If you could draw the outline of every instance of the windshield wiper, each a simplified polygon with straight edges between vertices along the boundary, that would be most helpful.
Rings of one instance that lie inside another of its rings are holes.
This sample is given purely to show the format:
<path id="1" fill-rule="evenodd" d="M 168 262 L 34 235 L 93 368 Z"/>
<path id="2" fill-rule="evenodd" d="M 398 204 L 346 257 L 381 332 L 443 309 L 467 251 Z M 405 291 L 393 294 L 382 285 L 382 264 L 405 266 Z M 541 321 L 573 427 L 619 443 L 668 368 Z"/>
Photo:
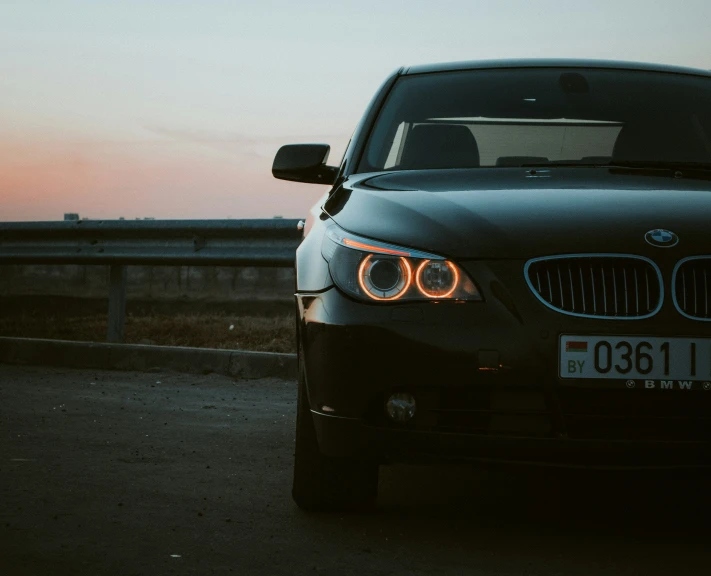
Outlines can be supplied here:
<path id="1" fill-rule="evenodd" d="M 711 163 L 695 162 L 661 161 L 638 161 L 613 160 L 605 162 L 554 162 L 524 163 L 518 167 L 528 168 L 580 167 L 601 168 L 621 168 L 663 170 L 682 171 L 711 171 Z"/>
<path id="2" fill-rule="evenodd" d="M 692 170 L 711 171 L 711 163 L 697 162 L 662 161 L 640 161 L 614 160 L 606 164 L 611 167 L 635 168 L 646 169 L 662 169 L 679 171 Z"/>
<path id="3" fill-rule="evenodd" d="M 592 167 L 590 168 L 608 166 L 608 163 L 597 163 L 577 162 L 571 161 L 573 162 L 549 162 L 525 163 L 511 166 L 509 167 L 524 168 L 540 168 L 563 167 Z"/>

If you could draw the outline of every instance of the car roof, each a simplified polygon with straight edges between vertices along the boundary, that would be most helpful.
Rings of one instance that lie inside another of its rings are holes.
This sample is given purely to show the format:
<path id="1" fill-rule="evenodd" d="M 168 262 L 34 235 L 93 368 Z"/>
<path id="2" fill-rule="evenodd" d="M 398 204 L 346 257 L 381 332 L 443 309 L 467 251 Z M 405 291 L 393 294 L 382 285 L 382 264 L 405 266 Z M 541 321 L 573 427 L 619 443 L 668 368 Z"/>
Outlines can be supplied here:
<path id="1" fill-rule="evenodd" d="M 636 62 L 584 59 L 503 59 L 501 60 L 487 60 L 426 64 L 407 67 L 403 69 L 402 74 L 407 75 L 482 69 L 517 68 L 595 68 L 673 73 L 711 77 L 711 70 L 707 70 L 677 66 Z"/>

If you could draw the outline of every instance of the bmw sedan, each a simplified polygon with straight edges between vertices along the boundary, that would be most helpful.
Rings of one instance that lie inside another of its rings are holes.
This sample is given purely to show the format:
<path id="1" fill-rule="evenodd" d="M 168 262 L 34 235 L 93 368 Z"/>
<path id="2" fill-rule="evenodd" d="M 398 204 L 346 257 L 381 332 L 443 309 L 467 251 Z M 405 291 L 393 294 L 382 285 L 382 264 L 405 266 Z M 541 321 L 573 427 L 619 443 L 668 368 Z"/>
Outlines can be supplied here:
<path id="1" fill-rule="evenodd" d="M 402 68 L 388 78 L 370 103 L 338 167 L 326 164 L 330 146 L 323 144 L 284 145 L 272 165 L 275 178 L 330 185 L 329 191 L 310 212 L 296 257 L 299 382 L 293 497 L 305 509 L 359 508 L 375 503 L 379 465 L 394 462 L 427 462 L 442 459 L 613 468 L 705 467 L 711 465 L 711 75 L 708 71 L 629 63 L 565 60 L 472 62 Z"/>

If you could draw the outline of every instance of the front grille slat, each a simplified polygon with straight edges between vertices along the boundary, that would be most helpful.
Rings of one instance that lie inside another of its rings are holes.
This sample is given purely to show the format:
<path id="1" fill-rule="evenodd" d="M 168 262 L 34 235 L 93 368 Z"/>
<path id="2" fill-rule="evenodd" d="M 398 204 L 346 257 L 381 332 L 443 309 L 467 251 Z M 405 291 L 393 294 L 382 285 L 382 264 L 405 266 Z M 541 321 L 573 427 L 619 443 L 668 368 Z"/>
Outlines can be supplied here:
<path id="1" fill-rule="evenodd" d="M 583 278 L 582 266 L 579 266 L 578 270 L 579 270 L 580 281 L 581 291 L 582 301 L 583 313 L 587 312 L 586 304 L 585 291 L 585 287 L 584 283 Z"/>
<path id="2" fill-rule="evenodd" d="M 560 312 L 579 316 L 629 319 L 649 317 L 661 308 L 662 288 L 660 274 L 655 265 L 645 258 L 637 256 L 615 255 L 577 255 L 573 256 L 555 256 L 533 259 L 526 264 L 527 280 L 532 291 L 548 306 Z M 547 281 L 547 290 L 540 288 L 541 276 Z"/>
<path id="3" fill-rule="evenodd" d="M 649 279 L 648 270 L 645 270 L 646 295 L 647 309 L 650 309 L 650 303 L 651 305 L 650 296 L 650 292 Z"/>
<path id="4" fill-rule="evenodd" d="M 682 283 L 683 305 L 683 309 L 686 310 L 687 308 L 687 300 L 686 279 L 686 274 L 685 270 L 683 271 L 682 272 Z"/>
<path id="5" fill-rule="evenodd" d="M 699 257 L 691 257 L 683 260 L 678 263 L 673 280 L 674 300 L 676 307 L 684 315 L 695 320 L 711 321 L 711 315 L 709 311 L 709 288 L 708 277 L 711 272 L 711 256 L 703 256 Z"/>

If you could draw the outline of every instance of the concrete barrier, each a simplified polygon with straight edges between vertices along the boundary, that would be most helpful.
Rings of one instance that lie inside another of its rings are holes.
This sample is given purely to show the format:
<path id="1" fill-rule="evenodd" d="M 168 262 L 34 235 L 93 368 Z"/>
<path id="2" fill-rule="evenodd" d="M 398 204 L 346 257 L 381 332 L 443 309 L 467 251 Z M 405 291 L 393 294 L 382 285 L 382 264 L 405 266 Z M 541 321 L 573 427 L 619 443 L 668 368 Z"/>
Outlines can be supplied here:
<path id="1" fill-rule="evenodd" d="M 201 374 L 218 373 L 241 379 L 253 379 L 269 377 L 288 379 L 297 379 L 297 360 L 294 354 L 196 348 L 101 343 L 0 337 L 0 363 L 36 365 L 75 368 L 88 368 L 133 371 L 145 371 L 162 370 Z"/>

